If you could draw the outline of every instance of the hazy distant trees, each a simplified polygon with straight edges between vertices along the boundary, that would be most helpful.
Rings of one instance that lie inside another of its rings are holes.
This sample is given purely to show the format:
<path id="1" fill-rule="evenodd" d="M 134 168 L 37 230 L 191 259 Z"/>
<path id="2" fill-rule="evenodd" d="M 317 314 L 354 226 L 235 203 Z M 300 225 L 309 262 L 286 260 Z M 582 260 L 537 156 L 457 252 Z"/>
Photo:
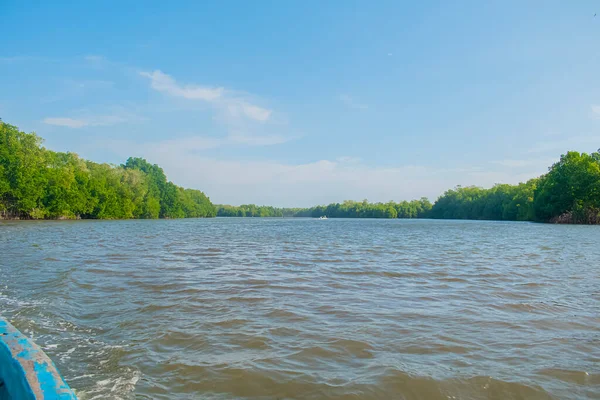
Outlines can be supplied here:
<path id="1" fill-rule="evenodd" d="M 237 206 L 223 205 L 217 205 L 217 216 L 224 217 L 294 217 L 304 209 L 297 208 L 280 208 L 269 206 L 259 206 L 251 204 Z"/>
<path id="2" fill-rule="evenodd" d="M 218 207 L 217 212 L 217 216 L 228 217 L 315 217 L 326 216 L 330 218 L 417 218 L 426 216 L 432 206 L 430 202 L 425 197 L 420 200 L 406 201 L 398 203 L 391 201 L 387 203 L 370 203 L 366 200 L 359 202 L 347 200 L 342 203 L 333 203 L 326 206 L 317 206 L 310 208 L 278 208 L 267 206 L 246 205 L 236 206 L 223 205 Z"/>
<path id="3" fill-rule="evenodd" d="M 366 200 L 360 201 L 347 201 L 308 208 L 296 209 L 249 205 L 218 207 L 218 216 L 256 217 L 315 217 L 326 216 L 330 218 L 425 218 L 555 222 L 570 223 L 600 223 L 600 151 L 592 154 L 569 152 L 561 157 L 560 161 L 551 166 L 548 173 L 542 176 L 517 185 L 499 184 L 489 189 L 472 186 L 449 189 L 437 199 L 433 206 L 426 197 L 418 200 L 382 203 L 370 203 Z"/>

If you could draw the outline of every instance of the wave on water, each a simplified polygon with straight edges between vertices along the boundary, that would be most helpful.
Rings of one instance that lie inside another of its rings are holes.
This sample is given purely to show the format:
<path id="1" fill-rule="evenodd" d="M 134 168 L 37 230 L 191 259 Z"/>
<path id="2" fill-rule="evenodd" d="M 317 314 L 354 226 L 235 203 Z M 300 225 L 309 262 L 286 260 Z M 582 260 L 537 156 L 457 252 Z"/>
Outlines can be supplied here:
<path id="1" fill-rule="evenodd" d="M 0 313 L 45 350 L 82 400 L 111 399 L 205 399 L 264 400 L 269 399 L 402 400 L 600 399 L 599 302 L 600 231 L 570 226 L 475 222 L 387 221 L 331 221 L 327 224 L 286 220 L 216 220 L 161 221 L 159 235 L 156 221 L 140 221 L 15 224 L 10 232 L 0 230 L 3 252 L 0 262 Z"/>

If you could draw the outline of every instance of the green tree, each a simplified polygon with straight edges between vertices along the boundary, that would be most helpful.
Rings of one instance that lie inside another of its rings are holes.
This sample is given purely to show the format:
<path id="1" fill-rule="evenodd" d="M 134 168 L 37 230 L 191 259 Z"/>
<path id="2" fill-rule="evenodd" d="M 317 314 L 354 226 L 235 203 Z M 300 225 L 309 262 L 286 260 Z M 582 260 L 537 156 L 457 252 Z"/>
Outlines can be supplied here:
<path id="1" fill-rule="evenodd" d="M 41 202 L 46 184 L 46 170 L 44 149 L 40 146 L 43 140 L 33 133 L 29 134 L 19 131 L 16 127 L 2 122 L 0 126 L 0 161 L 2 177 L 0 181 L 0 202 L 4 210 L 4 214 L 10 217 L 26 217 L 43 218 L 46 214 Z"/>
<path id="2" fill-rule="evenodd" d="M 534 193 L 534 212 L 537 220 L 546 221 L 557 218 L 566 213 L 572 213 L 573 222 L 584 222 L 589 218 L 597 218 L 600 208 L 600 163 L 598 153 L 587 154 L 572 151 L 561 156 L 560 161 L 551 166 L 548 173 L 541 177 Z"/>
<path id="3" fill-rule="evenodd" d="M 210 217 L 216 215 L 216 210 L 208 198 L 201 191 L 183 189 L 168 181 L 162 169 L 139 158 L 130 158 L 125 165 L 117 166 L 82 160 L 74 153 L 53 152 L 42 147 L 42 140 L 33 133 L 28 134 L 11 125 L 0 122 L 0 218 L 104 218 L 109 219 L 146 218 Z"/>

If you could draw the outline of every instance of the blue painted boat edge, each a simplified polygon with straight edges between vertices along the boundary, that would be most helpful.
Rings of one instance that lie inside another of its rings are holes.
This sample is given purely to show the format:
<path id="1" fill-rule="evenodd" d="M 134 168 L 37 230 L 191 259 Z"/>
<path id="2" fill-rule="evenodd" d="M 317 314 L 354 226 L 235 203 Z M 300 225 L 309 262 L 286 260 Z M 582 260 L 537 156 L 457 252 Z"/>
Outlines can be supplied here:
<path id="1" fill-rule="evenodd" d="M 0 388 L 0 400 L 20 398 L 25 400 L 34 399 L 36 398 L 27 381 L 25 371 L 19 362 L 13 358 L 10 348 L 4 341 L 0 339 L 0 381 L 2 385 Z M 0 330 L 2 329 L 1 325 L 2 321 L 0 321 Z"/>
<path id="2" fill-rule="evenodd" d="M 40 399 L 51 400 L 76 400 L 77 398 L 60 374 L 54 364 L 44 352 L 32 341 L 26 337 L 7 321 L 0 317 L 0 380 L 3 384 L 0 388 L 0 400 L 11 399 L 36 400 Z"/>

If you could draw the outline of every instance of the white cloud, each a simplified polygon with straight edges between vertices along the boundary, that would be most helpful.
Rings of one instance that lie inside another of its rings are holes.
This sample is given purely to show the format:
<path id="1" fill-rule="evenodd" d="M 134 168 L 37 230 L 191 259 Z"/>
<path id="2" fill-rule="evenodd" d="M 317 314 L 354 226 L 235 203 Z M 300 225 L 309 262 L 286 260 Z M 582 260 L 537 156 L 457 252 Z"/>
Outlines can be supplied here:
<path id="1" fill-rule="evenodd" d="M 264 122 L 268 120 L 272 112 L 272 111 L 250 104 L 241 101 L 240 106 L 242 109 L 244 114 L 248 117 L 255 120 Z"/>
<path id="2" fill-rule="evenodd" d="M 72 128 L 80 128 L 88 125 L 88 122 L 83 120 L 70 118 L 60 117 L 55 118 L 45 118 L 43 121 L 45 124 L 58 126 L 62 126 Z"/>
<path id="3" fill-rule="evenodd" d="M 44 123 L 50 125 L 67 127 L 72 128 L 80 128 L 90 126 L 108 126 L 118 124 L 126 121 L 126 118 L 120 116 L 114 115 L 108 115 L 104 116 L 100 116 L 81 118 L 59 117 L 50 117 L 43 120 Z"/>
<path id="4" fill-rule="evenodd" d="M 237 204 L 249 202 L 285 206 L 305 206 L 349 199 L 361 199 L 366 197 L 374 201 L 420 197 L 422 195 L 433 195 L 431 188 L 441 187 L 445 182 L 437 177 L 426 179 L 428 170 L 422 167 L 410 166 L 389 169 L 373 168 L 362 165 L 350 165 L 328 160 L 319 160 L 312 162 L 294 165 L 273 161 L 255 161 L 243 162 L 232 160 L 221 160 L 190 154 L 180 155 L 175 159 L 172 154 L 147 152 L 147 156 L 164 168 L 170 178 L 179 184 L 189 187 L 199 188 L 207 193 L 216 203 L 230 203 Z M 437 185 L 431 183 L 438 179 Z"/>
<path id="5" fill-rule="evenodd" d="M 600 118 L 600 105 L 592 105 L 591 108 L 592 113 L 593 117 L 598 118 Z"/>
<path id="6" fill-rule="evenodd" d="M 215 202 L 239 204 L 248 202 L 284 206 L 306 206 L 342 201 L 347 199 L 360 200 L 366 198 L 372 201 L 382 201 L 412 199 L 424 196 L 434 199 L 446 190 L 458 185 L 478 185 L 490 187 L 496 183 L 517 183 L 539 175 L 534 173 L 509 174 L 511 173 L 480 171 L 462 175 L 449 171 L 424 166 L 408 165 L 388 168 L 384 167 L 374 167 L 359 163 L 347 163 L 328 160 L 321 160 L 295 165 L 274 161 L 264 161 L 244 162 L 213 159 L 189 155 L 172 159 L 169 155 L 157 161 L 176 182 L 185 186 L 199 188 L 209 194 Z"/>
<path id="7" fill-rule="evenodd" d="M 273 160 L 244 161 L 214 158 L 211 151 L 204 151 L 221 146 L 248 145 L 268 145 L 278 143 L 285 138 L 275 137 L 253 137 L 233 136 L 221 138 L 197 136 L 166 141 L 145 143 L 112 143 L 110 148 L 121 157 L 140 156 L 163 167 L 169 178 L 179 185 L 205 191 L 214 202 L 231 204 L 252 203 L 268 204 L 280 206 L 305 206 L 342 201 L 346 199 L 380 201 L 411 199 L 425 196 L 433 200 L 446 190 L 459 185 L 475 185 L 489 187 L 497 183 L 516 183 L 527 180 L 544 172 L 548 165 L 532 166 L 514 171 L 510 169 L 495 170 L 482 167 L 467 167 L 460 169 L 444 169 L 415 165 L 402 165 L 393 167 L 371 166 L 354 157 L 339 157 L 333 160 L 323 159 L 296 164 Z"/>
<path id="8" fill-rule="evenodd" d="M 172 77 L 159 70 L 156 70 L 152 72 L 140 72 L 140 75 L 149 78 L 151 81 L 151 87 L 156 90 L 177 97 L 182 97 L 188 99 L 204 100 L 209 102 L 214 101 L 222 96 L 224 91 L 222 87 L 215 88 L 192 85 L 182 86 L 178 85 Z"/>
<path id="9" fill-rule="evenodd" d="M 245 95 L 219 87 L 211 87 L 195 85 L 181 85 L 177 83 L 175 79 L 159 70 L 151 72 L 140 72 L 140 75 L 150 79 L 152 88 L 175 97 L 179 97 L 191 100 L 201 100 L 209 103 L 213 105 L 217 108 L 222 120 L 231 122 L 231 120 L 247 119 L 259 122 L 265 122 L 269 120 L 272 114 L 272 110 L 264 108 L 250 102 Z"/>
<path id="10" fill-rule="evenodd" d="M 344 94 L 343 94 L 339 96 L 339 99 L 348 107 L 354 109 L 368 109 L 368 105 L 364 104 L 361 103 L 357 101 L 352 97 L 348 95 Z"/>

